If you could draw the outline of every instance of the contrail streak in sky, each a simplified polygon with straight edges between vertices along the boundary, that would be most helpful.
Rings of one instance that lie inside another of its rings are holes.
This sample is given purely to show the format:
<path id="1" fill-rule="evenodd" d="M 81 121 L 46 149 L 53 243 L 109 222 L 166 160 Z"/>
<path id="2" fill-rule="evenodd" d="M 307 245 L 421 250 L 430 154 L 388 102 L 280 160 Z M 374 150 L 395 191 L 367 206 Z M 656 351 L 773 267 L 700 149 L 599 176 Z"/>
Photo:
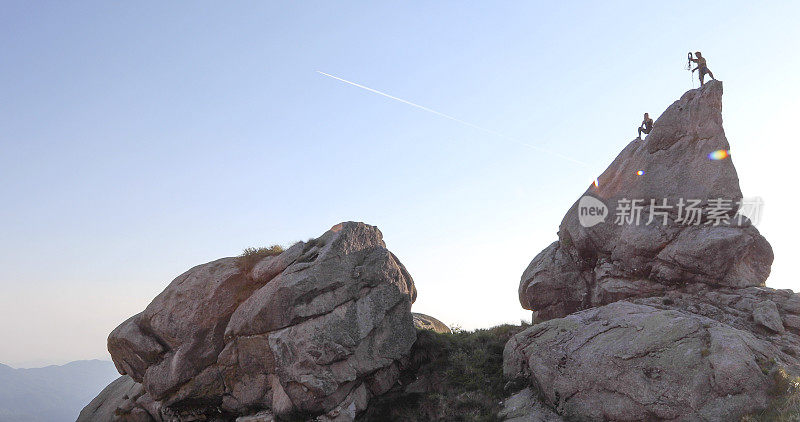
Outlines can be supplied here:
<path id="1" fill-rule="evenodd" d="M 560 158 L 580 165 L 588 168 L 590 166 L 586 163 L 558 153 L 533 145 L 490 129 L 485 128 L 444 113 L 426 107 L 359 84 L 341 78 L 318 70 L 317 73 L 348 84 L 380 95 L 403 103 L 445 118 L 493 135 L 504 139 Z"/>

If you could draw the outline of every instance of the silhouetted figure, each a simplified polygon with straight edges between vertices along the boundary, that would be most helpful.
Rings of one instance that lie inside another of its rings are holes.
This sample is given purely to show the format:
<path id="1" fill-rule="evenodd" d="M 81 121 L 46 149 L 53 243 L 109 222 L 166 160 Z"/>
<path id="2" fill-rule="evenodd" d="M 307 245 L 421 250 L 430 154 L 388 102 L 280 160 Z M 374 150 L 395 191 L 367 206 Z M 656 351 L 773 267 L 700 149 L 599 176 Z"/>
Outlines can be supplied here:
<path id="1" fill-rule="evenodd" d="M 708 69 L 706 60 L 699 51 L 695 53 L 696 58 L 691 57 L 693 56 L 689 52 L 688 59 L 692 62 L 697 63 L 697 67 L 691 70 L 693 72 L 699 70 L 699 78 L 701 86 L 705 85 L 704 84 L 704 77 L 707 73 L 714 81 L 715 79 L 713 73 Z"/>
<path id="2" fill-rule="evenodd" d="M 638 136 L 641 141 L 641 135 L 642 133 L 647 134 L 649 134 L 652 129 L 653 125 L 654 124 L 653 119 L 650 118 L 648 113 L 644 113 L 644 118 L 642 123 L 638 130 L 639 135 Z"/>

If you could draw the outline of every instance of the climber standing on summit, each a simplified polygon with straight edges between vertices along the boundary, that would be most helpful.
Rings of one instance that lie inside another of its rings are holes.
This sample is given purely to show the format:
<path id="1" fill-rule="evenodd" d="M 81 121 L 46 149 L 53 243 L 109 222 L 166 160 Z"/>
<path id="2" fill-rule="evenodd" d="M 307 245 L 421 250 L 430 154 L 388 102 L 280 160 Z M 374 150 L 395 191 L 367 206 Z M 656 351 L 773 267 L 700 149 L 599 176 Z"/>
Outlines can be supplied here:
<path id="1" fill-rule="evenodd" d="M 695 54 L 696 58 L 692 58 L 692 52 L 688 53 L 688 61 L 697 63 L 697 67 L 691 70 L 693 72 L 699 70 L 699 80 L 702 87 L 704 84 L 704 77 L 707 73 L 714 81 L 715 79 L 713 73 L 708 69 L 706 60 L 698 50 Z"/>
<path id="2" fill-rule="evenodd" d="M 641 135 L 642 133 L 649 134 L 652 129 L 653 125 L 653 119 L 650 118 L 648 113 L 644 113 L 644 118 L 642 123 L 638 129 L 638 139 L 641 140 Z"/>

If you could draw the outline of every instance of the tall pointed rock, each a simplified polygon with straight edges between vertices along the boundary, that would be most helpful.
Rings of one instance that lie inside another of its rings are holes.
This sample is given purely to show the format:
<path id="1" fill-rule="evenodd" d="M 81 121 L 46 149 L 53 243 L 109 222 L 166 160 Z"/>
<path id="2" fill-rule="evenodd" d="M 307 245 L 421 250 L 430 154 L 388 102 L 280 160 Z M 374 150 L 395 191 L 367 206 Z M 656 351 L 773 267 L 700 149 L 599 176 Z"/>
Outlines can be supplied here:
<path id="1" fill-rule="evenodd" d="M 564 316 L 577 310 L 613 302 L 622 298 L 650 296 L 662 293 L 668 286 L 695 282 L 721 286 L 740 287 L 764 285 L 773 259 L 771 247 L 747 218 L 735 214 L 743 200 L 737 173 L 731 158 L 727 154 L 730 148 L 722 126 L 722 82 L 712 81 L 701 88 L 689 90 L 657 119 L 651 133 L 643 140 L 633 140 L 568 211 L 560 225 L 559 239 L 534 258 L 522 277 L 519 294 L 522 307 L 536 311 L 545 319 Z M 590 222 L 589 214 L 596 211 L 603 215 Z M 724 158 L 712 160 L 715 151 Z"/>

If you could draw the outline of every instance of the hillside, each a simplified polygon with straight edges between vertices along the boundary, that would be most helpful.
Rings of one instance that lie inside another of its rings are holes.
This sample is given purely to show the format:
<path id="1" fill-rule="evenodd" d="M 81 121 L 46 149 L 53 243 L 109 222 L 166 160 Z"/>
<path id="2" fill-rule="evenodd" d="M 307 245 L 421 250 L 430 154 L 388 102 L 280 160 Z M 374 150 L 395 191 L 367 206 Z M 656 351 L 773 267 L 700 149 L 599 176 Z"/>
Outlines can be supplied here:
<path id="1" fill-rule="evenodd" d="M 0 363 L 0 422 L 57 422 L 74 420 L 82 408 L 89 401 L 111 381 L 119 376 L 112 362 L 98 360 L 73 361 L 64 365 L 53 365 L 41 368 L 17 369 Z"/>

